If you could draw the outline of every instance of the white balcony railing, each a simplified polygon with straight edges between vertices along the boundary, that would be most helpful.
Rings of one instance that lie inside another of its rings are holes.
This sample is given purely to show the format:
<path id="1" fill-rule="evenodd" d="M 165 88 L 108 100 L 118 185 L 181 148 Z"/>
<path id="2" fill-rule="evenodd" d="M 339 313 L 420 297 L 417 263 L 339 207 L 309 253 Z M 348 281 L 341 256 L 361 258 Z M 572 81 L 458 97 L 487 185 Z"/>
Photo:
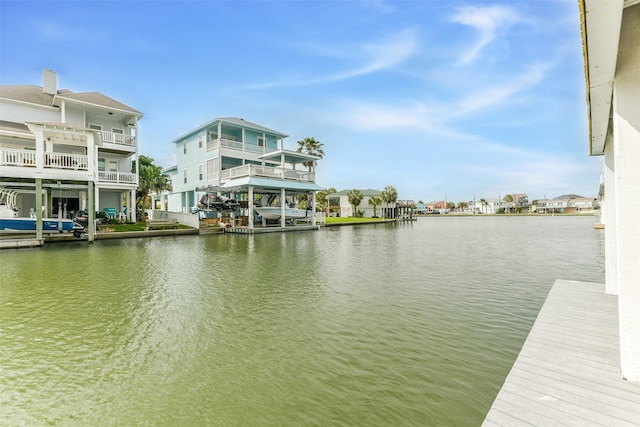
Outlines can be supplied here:
<path id="1" fill-rule="evenodd" d="M 85 171 L 89 170 L 88 156 L 84 155 L 49 152 L 44 152 L 43 165 L 45 169 L 55 169 Z M 0 166 L 8 166 L 36 168 L 36 151 L 29 150 L 0 148 Z M 112 183 L 137 184 L 137 174 L 128 172 L 108 171 L 98 171 L 98 181 Z"/>
<path id="2" fill-rule="evenodd" d="M 250 164 L 223 170 L 220 173 L 220 181 L 225 182 L 235 178 L 238 178 L 248 176 L 257 176 L 287 180 L 305 182 L 314 182 L 315 178 L 315 174 L 312 172 L 289 169 L 284 169 L 280 167 L 274 167 Z"/>
<path id="3" fill-rule="evenodd" d="M 105 131 L 101 132 L 102 141 L 107 143 L 111 143 L 119 145 L 131 146 L 135 146 L 135 137 L 128 135 L 124 134 Z"/>
<path id="4" fill-rule="evenodd" d="M 66 154 L 49 152 L 45 152 L 44 167 L 47 168 L 65 169 L 82 170 L 88 170 L 88 158 L 86 155 Z"/>
<path id="5" fill-rule="evenodd" d="M 103 182 L 115 183 L 136 184 L 136 174 L 134 173 L 121 172 L 109 171 L 98 171 L 98 181 Z"/>
<path id="6" fill-rule="evenodd" d="M 207 143 L 207 151 L 210 151 L 216 148 L 221 147 L 230 148 L 235 150 L 256 153 L 267 153 L 278 150 L 276 148 L 270 147 L 257 145 L 253 144 L 248 144 L 241 141 L 236 141 L 222 138 L 224 139 L 216 139 Z"/>
<path id="7" fill-rule="evenodd" d="M 32 150 L 12 149 L 6 149 L 2 148 L 4 149 L 0 149 L 0 165 L 7 166 L 36 167 L 36 152 Z"/>

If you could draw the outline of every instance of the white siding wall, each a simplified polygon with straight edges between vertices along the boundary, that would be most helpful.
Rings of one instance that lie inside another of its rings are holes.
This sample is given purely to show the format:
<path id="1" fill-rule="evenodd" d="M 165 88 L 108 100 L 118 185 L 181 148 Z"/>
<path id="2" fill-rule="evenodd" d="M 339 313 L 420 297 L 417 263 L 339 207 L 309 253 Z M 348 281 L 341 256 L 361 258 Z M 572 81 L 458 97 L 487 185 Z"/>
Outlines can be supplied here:
<path id="1" fill-rule="evenodd" d="M 84 122 L 84 114 L 83 110 L 71 108 L 69 108 L 68 103 L 65 110 L 66 118 L 67 123 L 85 127 L 86 125 Z"/>
<path id="2" fill-rule="evenodd" d="M 6 121 L 19 123 L 30 122 L 60 122 L 60 112 L 57 108 L 53 107 L 36 106 L 36 105 L 13 102 L 5 100 L 0 100 L 0 109 L 2 112 L 2 119 Z"/>

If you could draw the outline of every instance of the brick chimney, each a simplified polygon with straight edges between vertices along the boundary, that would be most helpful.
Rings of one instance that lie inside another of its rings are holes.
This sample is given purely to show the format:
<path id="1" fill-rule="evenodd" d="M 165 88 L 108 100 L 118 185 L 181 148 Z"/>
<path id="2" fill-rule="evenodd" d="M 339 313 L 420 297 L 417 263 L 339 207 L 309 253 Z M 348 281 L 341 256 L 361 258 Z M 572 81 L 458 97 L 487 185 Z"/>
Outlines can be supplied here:
<path id="1" fill-rule="evenodd" d="M 52 95 L 57 95 L 57 75 L 55 71 L 48 69 L 44 69 L 42 76 L 42 84 L 44 93 Z"/>

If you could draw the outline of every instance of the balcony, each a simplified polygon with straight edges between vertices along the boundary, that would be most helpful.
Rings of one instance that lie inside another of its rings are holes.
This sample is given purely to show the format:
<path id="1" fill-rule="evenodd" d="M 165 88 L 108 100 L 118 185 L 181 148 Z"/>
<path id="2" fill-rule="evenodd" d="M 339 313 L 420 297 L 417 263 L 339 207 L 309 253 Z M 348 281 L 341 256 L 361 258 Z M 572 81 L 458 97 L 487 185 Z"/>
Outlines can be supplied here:
<path id="1" fill-rule="evenodd" d="M 52 152 L 44 152 L 43 168 L 58 169 L 77 170 L 88 171 L 88 157 L 85 155 L 58 153 Z M 11 166 L 35 168 L 37 164 L 37 152 L 33 150 L 14 149 L 0 148 L 0 166 Z"/>
<path id="2" fill-rule="evenodd" d="M 108 183 L 131 184 L 137 184 L 137 174 L 133 173 L 112 171 L 98 171 L 98 181 Z"/>
<path id="3" fill-rule="evenodd" d="M 118 145 L 128 146 L 131 147 L 135 147 L 135 137 L 130 135 L 105 131 L 101 131 L 101 137 L 103 143 L 110 143 Z"/>
<path id="4" fill-rule="evenodd" d="M 253 144 L 248 144 L 241 141 L 230 140 L 222 138 L 223 139 L 216 139 L 207 143 L 207 152 L 220 147 L 229 148 L 240 151 L 262 154 L 277 151 L 277 148 L 274 148 L 265 146 L 261 146 Z"/>
<path id="5" fill-rule="evenodd" d="M 36 167 L 36 152 L 33 150 L 11 149 L 0 148 L 0 166 L 8 166 L 31 167 Z"/>
<path id="6" fill-rule="evenodd" d="M 84 155 L 66 154 L 56 153 L 45 153 L 44 168 L 48 168 L 78 170 L 88 170 L 88 157 Z"/>
<path id="7" fill-rule="evenodd" d="M 315 175 L 313 172 L 290 169 L 286 169 L 281 167 L 274 167 L 251 164 L 241 166 L 224 170 L 220 172 L 220 182 L 222 183 L 230 181 L 232 179 L 243 177 L 262 177 L 274 179 L 303 182 L 315 182 Z"/>

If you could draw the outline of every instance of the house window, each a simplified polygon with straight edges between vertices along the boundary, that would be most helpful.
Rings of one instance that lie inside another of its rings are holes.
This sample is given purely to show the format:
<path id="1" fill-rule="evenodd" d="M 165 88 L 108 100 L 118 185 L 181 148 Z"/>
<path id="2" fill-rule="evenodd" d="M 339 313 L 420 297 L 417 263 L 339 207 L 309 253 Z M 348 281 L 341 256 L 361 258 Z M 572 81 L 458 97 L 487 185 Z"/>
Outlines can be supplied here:
<path id="1" fill-rule="evenodd" d="M 207 181 L 211 181 L 218 178 L 218 159 L 211 159 L 207 161 Z"/>
<path id="2" fill-rule="evenodd" d="M 187 152 L 187 142 L 185 141 L 183 145 L 183 154 L 185 154 L 186 156 Z"/>
<path id="3" fill-rule="evenodd" d="M 199 148 L 202 148 L 203 146 L 203 138 L 201 135 L 199 138 Z"/>
<path id="4" fill-rule="evenodd" d="M 183 180 L 186 185 L 187 182 L 187 169 L 185 168 L 183 172 Z"/>
<path id="5" fill-rule="evenodd" d="M 123 129 L 117 128 L 112 128 L 112 132 L 115 134 L 120 134 L 120 135 L 124 134 L 124 133 Z"/>
<path id="6" fill-rule="evenodd" d="M 265 138 L 259 136 L 257 139 L 258 146 L 263 147 L 265 146 Z"/>
<path id="7" fill-rule="evenodd" d="M 112 172 L 117 172 L 118 170 L 118 161 L 116 160 L 110 160 L 109 163 L 109 171 Z"/>
<path id="8" fill-rule="evenodd" d="M 106 162 L 104 158 L 99 158 L 98 161 L 98 170 L 101 171 L 105 171 L 106 169 Z"/>
<path id="9" fill-rule="evenodd" d="M 203 164 L 199 164 L 199 180 L 202 181 L 204 177 L 203 168 L 204 165 Z"/>
<path id="10" fill-rule="evenodd" d="M 100 130 L 102 130 L 102 126 L 100 125 L 93 124 L 89 124 L 89 129 L 96 130 L 102 131 Z"/>

